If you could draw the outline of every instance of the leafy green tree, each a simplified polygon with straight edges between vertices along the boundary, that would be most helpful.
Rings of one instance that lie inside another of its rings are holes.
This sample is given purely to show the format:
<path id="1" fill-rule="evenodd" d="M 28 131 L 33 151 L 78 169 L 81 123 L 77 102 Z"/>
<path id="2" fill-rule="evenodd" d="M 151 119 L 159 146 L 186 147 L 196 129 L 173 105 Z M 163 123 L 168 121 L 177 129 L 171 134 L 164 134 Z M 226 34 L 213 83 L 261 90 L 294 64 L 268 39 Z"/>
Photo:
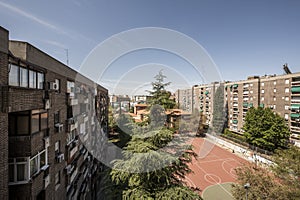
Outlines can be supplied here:
<path id="1" fill-rule="evenodd" d="M 222 82 L 217 89 L 214 96 L 213 103 L 213 114 L 212 123 L 213 131 L 216 133 L 221 133 L 224 131 L 225 123 L 224 97 L 224 86 Z"/>
<path id="2" fill-rule="evenodd" d="M 247 113 L 245 119 L 245 123 L 242 129 L 245 131 L 244 135 L 248 143 L 259 147 L 265 149 L 272 151 L 280 147 L 286 147 L 288 139 L 290 135 L 290 132 L 285 122 L 285 120 L 276 113 L 275 113 L 269 108 L 264 109 L 264 108 L 259 107 L 257 108 L 250 108 Z"/>
<path id="3" fill-rule="evenodd" d="M 277 181 L 275 176 L 268 170 L 263 168 L 259 168 L 254 165 L 250 165 L 236 169 L 237 179 L 237 183 L 232 185 L 232 194 L 235 199 L 240 200 L 244 200 L 247 192 L 244 186 L 247 183 L 251 184 L 248 190 L 248 199 L 263 200 L 284 200 L 289 199 L 285 193 L 281 183 Z"/>
<path id="4" fill-rule="evenodd" d="M 190 163 L 195 155 L 190 146 L 178 157 L 167 153 L 163 153 L 158 150 L 164 147 L 173 139 L 173 133 L 169 130 L 164 128 L 160 130 L 153 130 L 140 137 L 134 135 L 132 139 L 124 149 L 123 153 L 124 159 L 114 161 L 114 166 L 111 172 L 111 177 L 114 183 L 118 186 L 122 186 L 123 188 L 122 198 L 126 199 L 185 199 L 189 200 L 201 199 L 200 195 L 195 190 L 184 185 L 182 181 L 186 175 L 191 172 L 188 164 Z"/>
<path id="5" fill-rule="evenodd" d="M 174 100 L 169 98 L 171 97 L 171 92 L 167 91 L 166 88 L 172 82 L 169 82 L 165 83 L 164 80 L 166 78 L 165 74 L 164 76 L 161 69 L 160 72 L 154 77 L 155 79 L 155 81 L 151 83 L 152 85 L 152 91 L 148 91 L 152 97 L 151 98 L 149 102 L 151 106 L 155 105 L 159 105 L 163 107 L 165 109 L 170 109 L 174 108 L 175 104 L 176 104 Z"/>
<path id="6" fill-rule="evenodd" d="M 299 148 L 294 146 L 290 146 L 288 149 L 284 150 L 277 150 L 275 155 L 274 158 L 274 162 L 277 164 L 272 167 L 273 171 L 284 186 L 284 190 L 288 197 L 287 199 L 300 199 L 300 150 Z"/>
<path id="7" fill-rule="evenodd" d="M 237 184 L 233 184 L 232 195 L 237 199 L 244 199 L 246 192 L 243 186 L 247 183 L 250 183 L 250 187 L 248 193 L 249 199 L 281 200 L 292 199 L 300 199 L 300 183 L 299 179 L 300 175 L 300 149 L 296 147 L 292 146 L 287 149 L 283 150 L 276 150 L 275 154 L 272 158 L 275 164 L 268 168 L 262 168 L 255 165 L 246 166 L 236 169 L 237 179 Z"/>

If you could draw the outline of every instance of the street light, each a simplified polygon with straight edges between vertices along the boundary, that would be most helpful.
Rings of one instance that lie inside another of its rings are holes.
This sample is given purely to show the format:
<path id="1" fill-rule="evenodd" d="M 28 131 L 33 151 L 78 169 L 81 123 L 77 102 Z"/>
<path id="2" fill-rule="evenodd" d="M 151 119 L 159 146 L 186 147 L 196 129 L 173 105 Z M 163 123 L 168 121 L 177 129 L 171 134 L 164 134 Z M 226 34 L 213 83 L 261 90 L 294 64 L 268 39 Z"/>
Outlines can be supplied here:
<path id="1" fill-rule="evenodd" d="M 244 187 L 246 190 L 246 200 L 248 200 L 248 191 L 250 187 L 250 183 L 246 183 L 244 186 Z"/>

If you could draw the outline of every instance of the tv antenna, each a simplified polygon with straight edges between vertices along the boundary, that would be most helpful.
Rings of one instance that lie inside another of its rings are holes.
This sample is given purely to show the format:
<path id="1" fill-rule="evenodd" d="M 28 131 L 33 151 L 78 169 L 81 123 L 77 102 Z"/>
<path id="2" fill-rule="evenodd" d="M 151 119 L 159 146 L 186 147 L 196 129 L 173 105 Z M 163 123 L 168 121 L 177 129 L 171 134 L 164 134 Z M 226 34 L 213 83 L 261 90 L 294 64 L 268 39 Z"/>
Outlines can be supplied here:
<path id="1" fill-rule="evenodd" d="M 67 62 L 67 66 L 69 66 L 69 56 L 68 49 L 65 49 L 66 53 Z"/>

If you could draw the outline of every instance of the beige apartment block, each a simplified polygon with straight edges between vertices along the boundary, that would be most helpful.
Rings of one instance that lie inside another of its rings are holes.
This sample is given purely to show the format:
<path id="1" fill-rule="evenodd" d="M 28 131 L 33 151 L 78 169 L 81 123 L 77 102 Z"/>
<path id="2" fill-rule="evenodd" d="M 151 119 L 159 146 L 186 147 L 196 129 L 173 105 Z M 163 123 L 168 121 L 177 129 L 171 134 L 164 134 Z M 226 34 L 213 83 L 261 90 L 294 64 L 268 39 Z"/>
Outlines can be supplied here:
<path id="1" fill-rule="evenodd" d="M 228 82 L 224 82 L 224 104 L 226 115 L 224 119 L 227 123 L 227 127 L 232 131 L 241 134 L 243 133 L 243 127 L 246 114 L 250 107 L 258 107 L 269 108 L 284 118 L 291 132 L 291 140 L 298 146 L 300 146 L 300 73 L 289 73 L 291 74 L 277 75 L 251 76 L 244 80 Z M 214 109 L 214 98 L 216 91 L 220 84 L 218 83 L 212 83 L 192 86 L 192 89 L 181 90 L 177 90 L 176 95 L 176 101 L 182 110 L 191 112 L 193 110 L 198 110 L 204 114 L 207 119 L 206 124 L 211 125 Z"/>

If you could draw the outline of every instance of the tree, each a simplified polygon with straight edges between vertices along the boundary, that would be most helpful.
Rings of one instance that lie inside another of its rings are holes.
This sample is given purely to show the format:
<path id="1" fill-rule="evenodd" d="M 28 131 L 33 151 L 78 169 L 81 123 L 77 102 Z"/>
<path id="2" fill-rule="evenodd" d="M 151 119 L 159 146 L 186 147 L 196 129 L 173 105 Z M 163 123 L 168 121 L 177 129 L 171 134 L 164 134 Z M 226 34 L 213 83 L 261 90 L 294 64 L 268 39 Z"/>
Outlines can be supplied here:
<path id="1" fill-rule="evenodd" d="M 166 78 L 165 74 L 164 76 L 161 69 L 160 71 L 154 78 L 157 80 L 153 82 L 152 83 L 152 91 L 148 91 L 152 97 L 149 102 L 151 106 L 155 105 L 159 105 L 163 107 L 165 109 L 170 109 L 174 108 L 175 104 L 176 104 L 174 100 L 170 99 L 171 95 L 171 92 L 167 91 L 166 88 L 171 82 L 164 83 L 164 79 Z"/>
<path id="2" fill-rule="evenodd" d="M 242 167 L 236 169 L 237 179 L 237 183 L 232 185 L 232 194 L 235 199 L 240 200 L 244 200 L 247 192 L 244 186 L 247 183 L 251 184 L 248 190 L 248 199 L 267 200 L 284 200 L 289 199 L 285 193 L 281 183 L 277 181 L 275 176 L 271 172 L 266 169 L 262 168 L 258 168 L 254 165 L 251 165 Z"/>
<path id="3" fill-rule="evenodd" d="M 224 108 L 224 85 L 222 82 L 217 89 L 214 96 L 213 105 L 213 114 L 212 123 L 213 131 L 216 133 L 221 133 L 224 131 L 225 123 L 225 113 L 226 115 Z"/>
<path id="4" fill-rule="evenodd" d="M 114 166 L 111 172 L 111 177 L 114 183 L 118 186 L 122 186 L 123 190 L 122 197 L 124 199 L 186 199 L 188 200 L 201 199 L 200 195 L 194 191 L 196 190 L 185 186 L 182 181 L 186 175 L 191 172 L 188 163 L 190 163 L 195 155 L 190 146 L 184 151 L 182 155 L 175 157 L 171 154 L 160 152 L 159 150 L 167 145 L 173 138 L 173 133 L 169 130 L 165 128 L 158 130 L 153 130 L 140 137 L 134 135 L 132 139 L 124 149 L 123 153 L 124 159 L 114 161 Z M 177 150 L 175 146 L 173 150 Z M 174 152 L 175 155 L 178 152 Z"/>
<path id="5" fill-rule="evenodd" d="M 274 158 L 274 162 L 277 164 L 272 167 L 273 171 L 284 186 L 284 190 L 288 197 L 287 199 L 300 199 L 300 150 L 299 148 L 294 146 L 290 146 L 288 149 L 284 150 L 277 150 L 275 155 Z"/>
<path id="6" fill-rule="evenodd" d="M 276 113 L 275 113 L 269 108 L 264 109 L 264 108 L 259 107 L 257 108 L 250 108 L 247 113 L 245 119 L 245 123 L 242 129 L 245 131 L 244 135 L 248 143 L 267 150 L 273 151 L 280 147 L 286 147 L 288 139 L 290 135 L 290 132 L 285 122 L 285 120 Z"/>
<path id="7" fill-rule="evenodd" d="M 300 183 L 299 179 L 300 175 L 300 149 L 291 145 L 288 149 L 282 150 L 276 150 L 275 154 L 272 159 L 273 159 L 275 164 L 268 168 L 264 168 L 258 167 L 254 165 L 246 166 L 236 169 L 237 179 L 237 184 L 233 184 L 232 195 L 237 199 L 244 199 L 246 192 L 244 188 L 244 184 L 250 183 L 249 195 L 249 199 L 263 199 L 267 200 L 276 199 L 280 200 L 291 199 L 300 199 Z"/>

